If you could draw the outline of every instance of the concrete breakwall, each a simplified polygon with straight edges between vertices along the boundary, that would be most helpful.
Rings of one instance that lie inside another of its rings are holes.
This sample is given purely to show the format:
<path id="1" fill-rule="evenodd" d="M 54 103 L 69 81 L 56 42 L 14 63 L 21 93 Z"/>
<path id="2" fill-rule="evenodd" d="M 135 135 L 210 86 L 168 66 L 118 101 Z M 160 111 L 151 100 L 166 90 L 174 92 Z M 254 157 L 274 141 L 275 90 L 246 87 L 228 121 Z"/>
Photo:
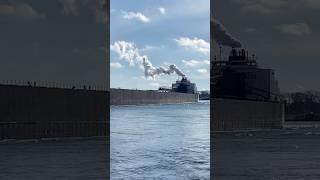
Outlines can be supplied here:
<path id="1" fill-rule="evenodd" d="M 255 101 L 245 100 L 223 99 L 212 99 L 211 110 L 213 114 L 211 120 L 212 129 L 215 131 L 243 130 L 254 129 L 278 129 L 283 127 L 285 112 L 284 104 L 279 102 L 269 102 Z"/>
<path id="2" fill-rule="evenodd" d="M 65 89 L 61 88 L 29 87 L 27 86 L 0 85 L 0 139 L 34 139 L 43 138 L 66 137 L 109 136 L 109 100 L 109 93 L 106 91 Z"/>
<path id="3" fill-rule="evenodd" d="M 198 94 L 177 93 L 175 92 L 163 92 L 151 90 L 138 90 L 118 89 L 111 89 L 110 92 L 110 105 L 128 105 L 149 104 L 159 104 L 178 103 L 182 103 L 197 102 L 198 100 Z"/>

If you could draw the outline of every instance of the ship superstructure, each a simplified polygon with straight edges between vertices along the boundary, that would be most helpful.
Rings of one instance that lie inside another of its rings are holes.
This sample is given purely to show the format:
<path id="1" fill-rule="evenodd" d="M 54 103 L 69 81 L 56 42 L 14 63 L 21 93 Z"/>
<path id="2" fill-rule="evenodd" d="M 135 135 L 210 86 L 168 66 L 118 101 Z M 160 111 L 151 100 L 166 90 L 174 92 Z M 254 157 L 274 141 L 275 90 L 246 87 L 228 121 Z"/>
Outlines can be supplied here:
<path id="1" fill-rule="evenodd" d="M 268 69 L 260 68 L 257 63 L 255 55 L 249 57 L 249 53 L 243 49 L 238 49 L 232 48 L 229 56 L 227 60 L 217 60 L 215 56 L 213 63 L 212 73 L 213 77 L 213 96 L 219 98 L 230 98 L 247 99 L 258 100 L 271 101 L 275 101 L 279 100 L 280 91 L 278 87 L 278 83 L 275 77 L 274 71 L 272 69 Z"/>
<path id="2" fill-rule="evenodd" d="M 195 83 L 191 83 L 187 78 L 187 77 L 184 76 L 180 79 L 182 80 L 177 80 L 175 84 L 174 82 L 172 85 L 172 91 L 174 92 L 187 93 L 196 94 L 197 92 L 197 88 Z"/>
<path id="3" fill-rule="evenodd" d="M 197 88 L 195 83 L 191 83 L 189 79 L 185 76 L 184 76 L 180 79 L 179 79 L 174 83 L 173 83 L 171 87 L 160 87 L 159 90 L 162 91 L 170 92 L 185 93 L 194 94 L 198 94 Z"/>

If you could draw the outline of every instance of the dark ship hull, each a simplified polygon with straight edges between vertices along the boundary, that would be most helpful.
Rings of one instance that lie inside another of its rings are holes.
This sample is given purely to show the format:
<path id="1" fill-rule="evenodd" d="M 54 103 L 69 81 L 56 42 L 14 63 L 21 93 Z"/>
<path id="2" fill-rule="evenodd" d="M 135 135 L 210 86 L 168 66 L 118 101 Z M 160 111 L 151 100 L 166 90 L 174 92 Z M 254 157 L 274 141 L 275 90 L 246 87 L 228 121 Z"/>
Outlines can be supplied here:
<path id="1" fill-rule="evenodd" d="M 199 98 L 197 91 L 196 84 L 192 83 L 184 76 L 181 80 L 177 80 L 176 83 L 172 84 L 172 88 L 159 88 L 159 90 L 141 90 L 119 89 L 115 89 L 111 88 L 110 93 L 110 105 L 129 105 L 152 104 L 168 104 L 187 103 L 191 103 L 198 102 Z"/>
<path id="2" fill-rule="evenodd" d="M 166 91 L 150 90 L 141 90 L 119 89 L 113 89 L 113 87 L 110 91 L 110 105 L 132 105 L 153 104 L 172 104 L 187 103 L 191 103 L 198 102 L 198 94 L 183 93 Z"/>

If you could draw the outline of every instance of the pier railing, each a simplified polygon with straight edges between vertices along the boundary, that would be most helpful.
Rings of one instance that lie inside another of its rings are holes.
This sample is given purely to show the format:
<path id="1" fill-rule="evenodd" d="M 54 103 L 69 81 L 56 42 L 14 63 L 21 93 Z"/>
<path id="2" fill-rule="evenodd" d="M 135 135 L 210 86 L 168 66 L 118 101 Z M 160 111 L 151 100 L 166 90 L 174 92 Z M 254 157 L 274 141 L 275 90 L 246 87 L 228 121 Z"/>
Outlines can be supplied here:
<path id="1" fill-rule="evenodd" d="M 46 81 L 34 81 L 16 80 L 0 80 L 0 85 L 20 86 L 38 87 L 49 88 L 71 89 L 78 90 L 88 90 L 103 91 L 107 91 L 109 90 L 106 84 L 105 85 L 88 83 L 86 82 L 72 82 L 68 83 L 64 82 Z"/>
<path id="2" fill-rule="evenodd" d="M 70 90 L 71 86 L 66 86 L 55 84 L 37 84 L 12 82 L 8 81 L 0 85 L 0 139 L 25 139 L 53 138 L 60 137 L 77 137 L 104 136 L 108 135 L 108 116 L 110 111 L 108 107 L 109 101 L 109 91 L 99 91 L 97 87 L 92 86 L 91 90 L 83 90 L 83 88 L 78 88 L 81 90 Z"/>

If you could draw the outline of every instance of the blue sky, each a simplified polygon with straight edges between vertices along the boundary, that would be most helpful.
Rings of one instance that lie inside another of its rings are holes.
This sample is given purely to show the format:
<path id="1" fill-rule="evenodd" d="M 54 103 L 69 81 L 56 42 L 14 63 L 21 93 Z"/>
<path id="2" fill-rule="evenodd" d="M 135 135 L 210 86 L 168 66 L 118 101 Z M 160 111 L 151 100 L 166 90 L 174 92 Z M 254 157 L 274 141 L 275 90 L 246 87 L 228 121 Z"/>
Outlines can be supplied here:
<path id="1" fill-rule="evenodd" d="M 210 0 L 200 0 L 196 1 L 192 0 L 141 0 L 137 1 L 127 0 L 111 0 L 110 33 L 110 39 L 111 49 L 110 53 L 111 83 L 111 87 L 116 88 L 143 89 L 156 89 L 160 86 L 169 86 L 179 78 L 176 74 L 168 75 L 160 75 L 153 78 L 145 78 L 144 71 L 139 62 L 135 62 L 132 66 L 125 58 L 120 58 L 119 54 L 111 46 L 120 41 L 124 41 L 133 45 L 141 56 L 147 56 L 154 67 L 162 66 L 166 68 L 171 64 L 175 64 L 191 81 L 197 83 L 199 90 L 209 89 L 209 60 L 210 18 Z"/>
<path id="2" fill-rule="evenodd" d="M 56 82 L 71 85 L 76 85 L 83 84 L 105 86 L 108 82 L 108 57 L 109 53 L 108 49 L 109 41 L 106 34 L 109 28 L 108 14 L 103 8 L 106 0 L 62 0 L 50 1 L 28 0 L 1 0 L 0 3 L 0 57 L 1 61 L 0 72 L 0 80 L 27 81 Z"/>
<path id="3" fill-rule="evenodd" d="M 234 37 L 240 40 L 245 48 L 258 57 L 258 64 L 264 68 L 271 68 L 275 70 L 275 74 L 279 82 L 281 91 L 286 92 L 291 92 L 309 90 L 320 90 L 319 78 L 320 56 L 319 46 L 320 38 L 320 23 L 319 19 L 320 11 L 320 0 L 226 0 L 224 1 L 214 1 L 212 10 L 214 17 L 222 23 Z M 212 53 L 219 54 L 219 47 L 213 44 L 214 52 Z M 225 47 L 223 52 L 228 53 L 229 49 Z"/>

